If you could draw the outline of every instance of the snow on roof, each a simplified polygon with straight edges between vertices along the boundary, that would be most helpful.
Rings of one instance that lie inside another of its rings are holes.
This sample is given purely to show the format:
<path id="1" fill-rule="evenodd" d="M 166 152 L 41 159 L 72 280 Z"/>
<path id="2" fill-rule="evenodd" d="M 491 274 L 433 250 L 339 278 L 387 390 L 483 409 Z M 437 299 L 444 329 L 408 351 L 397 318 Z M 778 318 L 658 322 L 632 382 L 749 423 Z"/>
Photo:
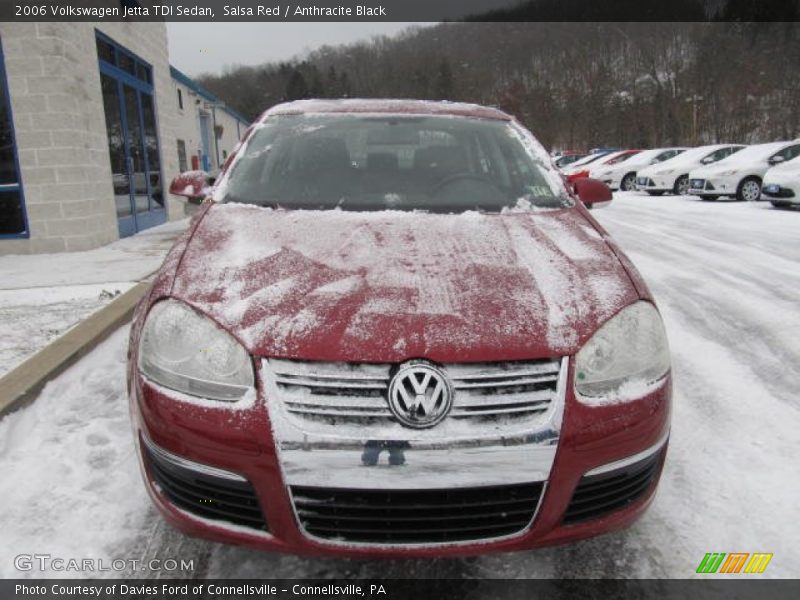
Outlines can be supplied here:
<path id="1" fill-rule="evenodd" d="M 499 109 L 475 104 L 455 102 L 399 99 L 341 99 L 337 100 L 323 99 L 308 99 L 279 104 L 269 109 L 264 116 L 312 113 L 375 113 L 456 116 L 491 119 L 510 121 L 512 117 Z"/>

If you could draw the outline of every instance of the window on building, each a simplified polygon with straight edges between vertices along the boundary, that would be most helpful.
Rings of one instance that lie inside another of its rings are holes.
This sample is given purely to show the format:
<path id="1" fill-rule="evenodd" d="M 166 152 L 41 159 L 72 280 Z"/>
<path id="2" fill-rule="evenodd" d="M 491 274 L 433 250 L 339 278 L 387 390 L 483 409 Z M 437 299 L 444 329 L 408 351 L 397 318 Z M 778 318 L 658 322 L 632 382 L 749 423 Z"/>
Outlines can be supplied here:
<path id="1" fill-rule="evenodd" d="M 150 66 L 124 49 L 116 45 L 110 40 L 98 33 L 96 40 L 96 44 L 99 60 L 117 67 L 126 73 L 152 86 L 152 71 Z"/>
<path id="2" fill-rule="evenodd" d="M 23 236 L 27 233 L 27 229 L 22 189 L 20 183 L 17 161 L 15 140 L 2 49 L 2 45 L 0 40 L 0 236 Z"/>
<path id="3" fill-rule="evenodd" d="M 223 160 L 226 160 L 228 156 L 227 150 L 222 149 L 224 150 L 222 152 Z"/>
<path id="4" fill-rule="evenodd" d="M 187 161 L 186 148 L 184 140 L 178 139 L 177 142 L 177 146 L 179 166 L 179 172 L 183 173 L 189 170 Z"/>
<path id="5" fill-rule="evenodd" d="M 98 55 L 100 59 L 108 63 L 116 65 L 117 61 L 115 48 L 112 44 L 105 40 L 99 38 L 96 40 Z"/>
<path id="6" fill-rule="evenodd" d="M 180 109 L 183 110 L 184 108 L 183 100 L 182 91 L 179 87 L 177 90 L 178 104 Z"/>

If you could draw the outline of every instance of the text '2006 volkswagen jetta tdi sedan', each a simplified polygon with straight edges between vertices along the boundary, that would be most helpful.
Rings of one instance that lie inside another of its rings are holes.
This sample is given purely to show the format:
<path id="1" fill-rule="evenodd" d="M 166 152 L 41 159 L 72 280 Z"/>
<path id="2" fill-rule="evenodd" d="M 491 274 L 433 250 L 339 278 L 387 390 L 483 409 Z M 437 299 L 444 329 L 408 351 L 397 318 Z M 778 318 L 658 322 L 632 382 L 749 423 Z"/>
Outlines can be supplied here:
<path id="1" fill-rule="evenodd" d="M 130 342 L 129 385 L 135 433 L 148 492 L 165 517 L 186 533 L 258 548 L 298 553 L 363 556 L 468 554 L 521 549 L 574 540 L 630 524 L 645 510 L 654 492 L 666 452 L 671 392 L 669 351 L 661 318 L 638 272 L 568 188 L 534 137 L 504 112 L 473 105 L 408 101 L 300 101 L 271 108 L 249 129 L 187 231 L 169 253 L 151 289 L 136 309 Z M 172 189 L 193 196 L 189 177 Z"/>

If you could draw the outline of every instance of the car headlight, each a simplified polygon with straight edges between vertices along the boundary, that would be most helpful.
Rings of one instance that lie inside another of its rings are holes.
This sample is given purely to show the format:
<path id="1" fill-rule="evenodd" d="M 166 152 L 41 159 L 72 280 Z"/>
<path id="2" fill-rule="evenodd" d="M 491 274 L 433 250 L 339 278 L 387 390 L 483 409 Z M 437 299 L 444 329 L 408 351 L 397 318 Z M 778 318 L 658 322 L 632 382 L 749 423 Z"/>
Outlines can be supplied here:
<path id="1" fill-rule="evenodd" d="M 182 303 L 172 300 L 164 300 L 154 305 L 148 314 L 141 336 L 138 355 L 138 367 L 146 377 L 165 387 L 197 397 L 232 402 L 241 399 L 254 385 L 254 376 L 252 362 L 246 350 L 230 335 L 213 322 Z"/>
<path id="2" fill-rule="evenodd" d="M 625 308 L 603 325 L 576 354 L 575 384 L 579 400 L 582 395 L 591 403 L 599 397 L 620 395 L 628 384 L 638 386 L 651 384 L 664 377 L 670 371 L 670 356 L 665 330 L 659 314 L 653 305 L 644 301 L 640 301 Z"/>

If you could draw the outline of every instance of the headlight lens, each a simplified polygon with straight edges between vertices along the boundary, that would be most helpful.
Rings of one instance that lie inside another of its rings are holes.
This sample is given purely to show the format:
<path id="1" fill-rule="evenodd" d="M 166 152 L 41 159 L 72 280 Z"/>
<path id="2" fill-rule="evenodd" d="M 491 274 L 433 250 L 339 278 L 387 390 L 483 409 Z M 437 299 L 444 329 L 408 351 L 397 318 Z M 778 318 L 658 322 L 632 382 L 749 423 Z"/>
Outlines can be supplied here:
<path id="1" fill-rule="evenodd" d="M 670 368 L 670 355 L 664 327 L 658 312 L 651 303 L 640 301 L 624 309 L 603 325 L 581 349 L 576 355 L 575 386 L 578 393 L 590 400 L 600 397 L 620 395 L 627 384 L 650 384 L 665 376 Z"/>
<path id="2" fill-rule="evenodd" d="M 246 350 L 232 337 L 213 322 L 182 303 L 172 300 L 165 300 L 154 305 L 149 313 L 141 335 L 138 357 L 139 368 L 143 374 L 153 381 L 171 389 L 202 398 L 232 402 L 241 399 L 254 383 L 254 374 L 251 360 Z"/>

